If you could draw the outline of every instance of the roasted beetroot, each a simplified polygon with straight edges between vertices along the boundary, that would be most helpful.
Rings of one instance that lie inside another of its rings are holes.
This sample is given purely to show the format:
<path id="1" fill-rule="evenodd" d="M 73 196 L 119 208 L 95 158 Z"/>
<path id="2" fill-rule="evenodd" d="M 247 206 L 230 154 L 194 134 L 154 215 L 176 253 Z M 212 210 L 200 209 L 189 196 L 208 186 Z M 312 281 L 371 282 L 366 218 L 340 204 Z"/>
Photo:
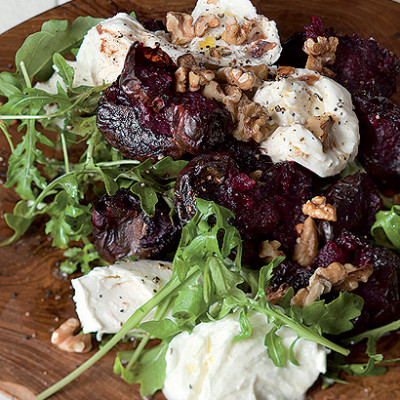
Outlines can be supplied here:
<path id="1" fill-rule="evenodd" d="M 227 153 L 223 154 L 212 153 L 198 156 L 189 163 L 181 172 L 177 179 L 175 190 L 175 202 L 179 217 L 183 223 L 187 223 L 195 213 L 195 202 L 197 197 L 213 201 L 231 210 L 235 215 L 235 225 L 245 239 L 275 239 L 281 242 L 285 250 L 290 251 L 297 238 L 295 224 L 304 221 L 304 216 L 301 211 L 301 206 L 312 196 L 312 173 L 292 162 L 285 162 L 272 165 L 266 164 L 258 183 L 241 170 L 236 162 Z"/>
<path id="2" fill-rule="evenodd" d="M 341 179 L 329 188 L 325 194 L 328 203 L 335 207 L 337 212 L 337 222 L 320 221 L 319 226 L 319 231 L 327 241 L 338 235 L 345 230 L 364 235 L 369 235 L 370 229 L 375 220 L 375 215 L 382 207 L 382 201 L 377 192 L 376 187 L 366 173 L 357 173 Z"/>
<path id="3" fill-rule="evenodd" d="M 396 79 L 400 69 L 400 59 L 389 51 L 379 46 L 377 42 L 372 39 L 367 40 L 359 37 L 358 35 L 351 36 L 339 36 L 339 45 L 336 52 L 336 60 L 332 68 L 336 75 L 335 79 L 344 86 L 351 92 L 363 90 L 372 95 L 388 97 L 392 95 L 396 89 Z"/>
<path id="4" fill-rule="evenodd" d="M 292 287 L 296 292 L 300 289 L 308 286 L 309 280 L 313 273 L 313 269 L 309 267 L 305 268 L 302 267 L 296 263 L 291 261 L 285 260 L 274 269 L 274 274 L 271 283 L 274 289 L 278 289 L 282 284 L 287 284 Z"/>
<path id="5" fill-rule="evenodd" d="M 354 293 L 358 294 L 363 297 L 365 303 L 362 316 L 358 322 L 358 327 L 363 329 L 387 323 L 398 317 L 400 310 L 400 305 L 399 284 L 398 279 L 400 272 L 400 258 L 388 249 L 376 246 L 369 241 L 353 234 L 347 231 L 343 231 L 334 241 L 328 241 L 320 251 L 312 266 L 313 269 L 320 267 L 326 267 L 331 263 L 336 261 L 342 263 L 350 263 L 357 267 L 360 267 L 368 264 L 372 266 L 374 271 L 366 283 L 360 283 L 359 287 Z"/>
<path id="6" fill-rule="evenodd" d="M 160 49 L 152 49 L 135 44 L 129 50 L 121 76 L 112 86 L 105 91 L 99 103 L 97 111 L 97 125 L 107 141 L 121 152 L 125 157 L 142 161 L 148 158 L 156 159 L 168 155 L 179 159 L 186 153 L 197 154 L 220 145 L 231 132 L 233 128 L 233 122 L 230 114 L 221 103 L 206 98 L 198 92 L 192 92 L 181 94 L 175 93 L 173 87 L 173 76 L 176 69 L 168 55 Z"/>
<path id="7" fill-rule="evenodd" d="M 387 99 L 383 98 L 374 98 L 370 99 L 365 96 L 358 96 L 353 99 L 356 106 L 356 110 L 360 123 L 361 140 L 359 151 L 359 158 L 368 173 L 379 185 L 384 187 L 391 186 L 393 190 L 400 191 L 400 110 L 394 103 Z"/>
<path id="8" fill-rule="evenodd" d="M 109 262 L 112 263 L 123 258 L 136 255 L 142 258 L 154 258 L 166 251 L 170 251 L 172 245 L 176 242 L 180 229 L 172 224 L 169 215 L 169 207 L 160 200 L 157 204 L 155 218 L 150 218 L 141 210 L 139 198 L 127 189 L 119 189 L 114 196 L 104 195 L 96 205 L 92 213 L 92 224 L 96 248 L 102 257 Z"/>

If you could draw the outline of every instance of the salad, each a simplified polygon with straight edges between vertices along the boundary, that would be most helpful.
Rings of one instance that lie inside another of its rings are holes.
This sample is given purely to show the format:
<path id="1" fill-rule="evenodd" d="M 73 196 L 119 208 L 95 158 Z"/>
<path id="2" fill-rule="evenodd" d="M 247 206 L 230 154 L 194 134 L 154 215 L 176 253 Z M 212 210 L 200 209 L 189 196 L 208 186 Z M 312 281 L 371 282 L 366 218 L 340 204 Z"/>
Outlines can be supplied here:
<path id="1" fill-rule="evenodd" d="M 11 148 L 6 187 L 13 187 L 21 198 L 5 221 L 16 233 L 1 245 L 9 245 L 22 236 L 40 215 L 46 218 L 45 233 L 50 235 L 54 246 L 65 250 L 61 270 L 69 274 L 81 270 L 85 275 L 72 281 L 79 320 L 69 319 L 53 332 L 52 343 L 67 351 L 91 351 L 91 332 L 104 341 L 98 351 L 84 364 L 36 398 L 44 400 L 76 378 L 122 340 L 133 340 L 134 349 L 117 353 L 113 371 L 129 383 L 140 383 L 142 397 L 162 390 L 168 400 L 221 398 L 301 399 L 322 372 L 325 386 L 341 381 L 341 371 L 360 376 L 384 373 L 384 363 L 393 362 L 377 352 L 377 342 L 383 335 L 400 327 L 397 314 L 400 304 L 398 281 L 400 240 L 399 171 L 400 111 L 390 98 L 395 91 L 400 59 L 371 40 L 341 35 L 314 16 L 310 25 L 281 44 L 276 24 L 260 14 L 249 1 L 199 0 L 192 14 L 168 12 L 165 24 L 152 20 L 139 22 L 134 14 L 119 14 L 106 20 L 80 17 L 70 25 L 65 21 L 47 21 L 39 32 L 29 37 L 16 55 L 17 73 L 0 73 L 0 93 L 9 99 L 0 109 L 0 127 Z M 351 363 L 346 359 L 353 345 L 366 340 L 366 363 Z M 7 128 L 16 119 L 25 131 L 21 142 L 15 145 Z M 57 157 L 48 159 L 42 147 L 54 148 Z M 83 333 L 74 335 L 81 324 Z"/>

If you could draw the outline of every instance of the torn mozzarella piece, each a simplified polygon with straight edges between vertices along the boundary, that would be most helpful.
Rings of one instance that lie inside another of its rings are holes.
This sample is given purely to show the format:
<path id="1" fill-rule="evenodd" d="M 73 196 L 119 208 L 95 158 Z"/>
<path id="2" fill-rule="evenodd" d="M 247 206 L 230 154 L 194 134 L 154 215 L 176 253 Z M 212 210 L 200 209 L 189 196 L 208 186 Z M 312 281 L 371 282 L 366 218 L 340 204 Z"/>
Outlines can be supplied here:
<path id="1" fill-rule="evenodd" d="M 75 291 L 74 300 L 76 304 L 76 310 L 84 333 L 96 332 L 99 341 L 103 333 L 116 333 L 131 315 L 141 306 L 154 296 L 170 279 L 172 272 L 172 263 L 149 260 L 137 260 L 139 261 L 126 262 L 104 267 L 97 267 L 87 274 L 71 281 L 73 287 Z M 145 317 L 144 321 L 154 318 L 154 310 L 149 315 Z"/>
<path id="2" fill-rule="evenodd" d="M 185 46 L 195 58 L 201 62 L 222 66 L 247 66 L 264 64 L 271 65 L 276 62 L 280 55 L 281 51 L 281 46 L 276 23 L 263 16 L 257 14 L 257 10 L 253 5 L 250 0 L 198 0 L 192 15 L 194 25 L 201 16 L 214 15 L 219 19 L 219 25 L 214 28 L 208 28 L 202 37 L 196 37 L 189 43 Z M 244 29 L 246 39 L 240 44 L 231 44 L 229 38 L 227 31 L 229 25 L 235 25 L 235 20 L 239 29 Z"/>
<path id="3" fill-rule="evenodd" d="M 322 177 L 332 176 L 342 171 L 350 161 L 353 161 L 357 153 L 360 138 L 358 120 L 354 112 L 350 93 L 342 86 L 331 79 L 309 70 L 303 69 L 296 69 L 294 73 L 283 77 L 276 81 L 265 82 L 256 92 L 254 100 L 266 108 L 270 118 L 270 130 L 273 132 L 269 138 L 261 144 L 262 151 L 270 156 L 273 162 L 285 161 L 295 161 Z M 310 122 L 315 117 L 321 119 L 328 118 L 332 121 L 326 128 L 326 137 L 321 140 L 310 128 Z M 329 140 L 329 146 L 325 146 L 325 139 Z"/>
<path id="4" fill-rule="evenodd" d="M 170 344 L 166 356 L 166 377 L 162 391 L 168 400 L 244 400 L 295 400 L 303 399 L 305 394 L 321 373 L 326 372 L 326 349 L 318 344 L 300 338 L 294 346 L 294 353 L 299 367 L 288 361 L 284 367 L 276 367 L 269 357 L 264 342 L 265 334 L 274 326 L 268 323 L 265 315 L 253 313 L 249 317 L 253 330 L 251 337 L 233 343 L 233 339 L 241 332 L 237 314 L 228 315 L 223 319 L 215 322 L 201 323 L 195 327 L 192 333 L 184 332 L 175 337 Z M 297 336 L 295 332 L 283 326 L 276 332 L 282 339 L 282 345 L 288 350 Z"/>

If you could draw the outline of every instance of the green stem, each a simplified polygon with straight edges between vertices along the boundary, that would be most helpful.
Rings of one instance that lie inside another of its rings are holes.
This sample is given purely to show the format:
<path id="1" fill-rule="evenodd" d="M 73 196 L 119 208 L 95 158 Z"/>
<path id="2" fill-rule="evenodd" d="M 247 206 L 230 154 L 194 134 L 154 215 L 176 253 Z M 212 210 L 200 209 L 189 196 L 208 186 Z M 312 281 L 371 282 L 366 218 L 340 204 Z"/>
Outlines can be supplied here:
<path id="1" fill-rule="evenodd" d="M 194 278 L 197 273 L 198 276 L 202 273 L 194 268 L 188 273 L 186 280 L 182 282 L 180 282 L 177 276 L 173 276 L 171 280 L 153 297 L 141 307 L 135 311 L 133 315 L 129 318 L 119 331 L 100 349 L 89 359 L 78 368 L 55 384 L 41 393 L 36 398 L 36 400 L 45 400 L 73 381 L 99 360 L 109 351 L 127 334 L 132 330 L 137 327 L 144 317 L 153 309 L 172 293 L 175 291 L 188 280 Z"/>
<path id="2" fill-rule="evenodd" d="M 146 333 L 144 337 L 141 340 L 139 344 L 135 350 L 126 368 L 129 369 L 127 370 L 131 369 L 138 359 L 141 353 L 147 344 L 150 339 L 150 334 L 148 333 Z"/>
<path id="3" fill-rule="evenodd" d="M 8 131 L 6 125 L 4 123 L 0 123 L 0 128 L 5 136 L 8 143 L 10 147 L 11 152 L 14 152 L 14 145 L 12 141 L 11 136 Z"/>
<path id="4" fill-rule="evenodd" d="M 65 137 L 64 133 L 61 133 L 61 140 L 63 156 L 64 160 L 65 172 L 68 174 L 70 171 L 69 159 L 68 154 Z"/>
<path id="5" fill-rule="evenodd" d="M 117 160 L 119 161 L 105 162 L 100 162 L 96 164 L 96 166 L 101 167 L 111 167 L 121 165 L 136 165 L 140 163 L 139 161 L 135 160 Z"/>
<path id="6" fill-rule="evenodd" d="M 277 310 L 270 307 L 266 308 L 256 305 L 252 304 L 252 308 L 260 313 L 278 320 L 284 325 L 290 328 L 298 334 L 299 336 L 324 346 L 328 348 L 345 356 L 347 356 L 350 352 L 349 350 L 327 339 L 310 328 L 306 326 L 302 325 L 298 323 L 294 320 Z"/>

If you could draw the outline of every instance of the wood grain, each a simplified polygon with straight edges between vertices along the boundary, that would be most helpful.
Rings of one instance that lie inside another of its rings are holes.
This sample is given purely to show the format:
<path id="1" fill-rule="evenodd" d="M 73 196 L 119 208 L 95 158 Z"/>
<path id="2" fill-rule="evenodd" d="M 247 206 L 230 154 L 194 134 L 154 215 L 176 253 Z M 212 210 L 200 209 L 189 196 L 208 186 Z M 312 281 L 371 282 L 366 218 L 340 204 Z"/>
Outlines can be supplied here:
<path id="1" fill-rule="evenodd" d="M 68 280 L 63 280 L 56 267 L 62 256 L 61 252 L 53 250 L 49 240 L 44 234 L 39 221 L 23 239 L 6 248 L 0 248 L 0 389 L 22 400 L 33 399 L 35 395 L 71 371 L 90 356 L 64 353 L 50 344 L 51 331 L 62 321 L 74 314 L 74 306 L 71 298 L 72 292 Z M 323 2 L 315 0 L 300 3 L 294 0 L 276 1 L 255 1 L 260 12 L 277 21 L 282 39 L 309 23 L 311 15 L 322 16 L 327 25 L 333 25 L 339 32 L 348 33 L 356 32 L 365 37 L 373 36 L 386 47 L 400 54 L 400 5 L 388 0 L 358 0 L 346 1 L 332 0 Z M 37 16 L 0 36 L 0 70 L 12 70 L 15 53 L 27 35 L 39 30 L 42 23 L 50 18 L 74 20 L 78 15 L 90 15 L 98 17 L 108 17 L 120 11 L 136 11 L 139 19 L 162 18 L 168 10 L 190 11 L 195 1 L 163 0 L 142 1 L 110 0 L 77 0 Z M 60 400 L 73 399 L 77 400 L 98 399 L 140 399 L 137 389 L 125 383 L 112 373 L 113 354 L 109 354 L 94 367 L 53 398 Z M 400 399 L 400 365 L 393 365 L 385 376 L 360 379 L 350 378 L 350 386 L 336 385 L 323 392 L 316 385 L 308 397 L 315 400 L 384 399 Z M 11 211 L 17 199 L 13 191 L 0 186 L 0 241 L 12 233 L 5 225 L 4 213 Z M 400 356 L 399 336 L 395 335 L 382 343 L 384 353 L 393 356 Z M 0 135 L 0 157 L 7 159 L 7 146 L 4 138 Z M 0 158 L 0 183 L 5 180 L 6 162 Z M 159 394 L 154 398 L 161 399 Z"/>

